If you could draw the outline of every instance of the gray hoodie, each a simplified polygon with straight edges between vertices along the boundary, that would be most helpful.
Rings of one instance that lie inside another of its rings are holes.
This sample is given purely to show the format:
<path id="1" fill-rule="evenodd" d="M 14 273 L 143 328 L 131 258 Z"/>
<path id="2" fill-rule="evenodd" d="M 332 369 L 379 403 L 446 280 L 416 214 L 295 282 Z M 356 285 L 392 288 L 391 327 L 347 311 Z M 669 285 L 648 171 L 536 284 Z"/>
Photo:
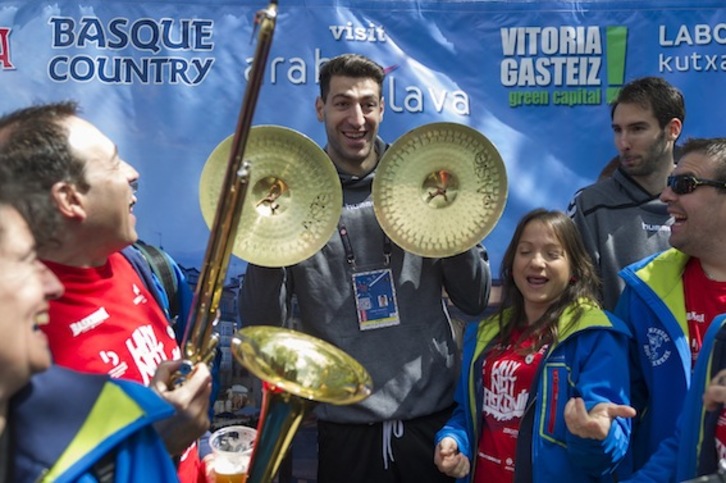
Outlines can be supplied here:
<path id="1" fill-rule="evenodd" d="M 602 279 L 603 307 L 608 310 L 614 309 L 624 285 L 618 274 L 621 269 L 645 257 L 669 248 L 670 224 L 666 204 L 647 192 L 623 171 L 619 169 L 614 172 L 612 177 L 601 181 L 579 191 L 569 205 L 568 212 L 580 231 L 585 245 Z"/>
<path id="2" fill-rule="evenodd" d="M 479 314 L 486 308 L 491 284 L 486 251 L 480 246 L 446 259 L 430 259 L 411 254 L 392 244 L 390 262 L 398 305 L 400 325 L 360 331 L 353 288 L 353 268 L 347 261 L 341 235 L 336 231 L 326 245 L 310 258 L 293 266 L 282 268 L 266 268 L 249 265 L 240 294 L 240 311 L 244 325 L 280 325 L 288 321 L 292 294 L 297 297 L 302 331 L 336 345 L 363 365 L 372 376 L 374 393 L 361 403 L 347 406 L 319 405 L 316 412 L 320 419 L 340 423 L 371 423 L 392 420 L 406 420 L 435 413 L 451 406 L 459 364 L 459 355 L 453 337 L 448 313 L 442 298 L 444 289 L 456 307 L 469 314 Z M 375 170 L 361 178 L 339 173 L 343 187 L 343 208 L 340 223 L 346 227 L 358 270 L 385 268 L 384 234 L 374 214 L 370 192 Z M 383 142 L 378 139 L 377 148 L 379 154 L 385 150 Z"/>

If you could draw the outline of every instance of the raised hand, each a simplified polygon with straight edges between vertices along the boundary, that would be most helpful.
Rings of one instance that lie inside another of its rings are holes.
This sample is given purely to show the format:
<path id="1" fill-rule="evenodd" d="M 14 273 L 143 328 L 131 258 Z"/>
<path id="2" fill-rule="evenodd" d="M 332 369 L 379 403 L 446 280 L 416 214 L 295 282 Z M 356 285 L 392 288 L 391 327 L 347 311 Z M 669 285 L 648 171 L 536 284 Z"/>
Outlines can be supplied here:
<path id="1" fill-rule="evenodd" d="M 566 405 L 564 415 L 567 428 L 573 434 L 579 437 L 600 440 L 604 440 L 609 432 L 613 418 L 618 417 L 633 418 L 636 414 L 636 410 L 629 406 L 610 403 L 599 403 L 594 406 L 590 412 L 587 412 L 584 402 L 582 398 L 577 397 L 569 400 Z"/>

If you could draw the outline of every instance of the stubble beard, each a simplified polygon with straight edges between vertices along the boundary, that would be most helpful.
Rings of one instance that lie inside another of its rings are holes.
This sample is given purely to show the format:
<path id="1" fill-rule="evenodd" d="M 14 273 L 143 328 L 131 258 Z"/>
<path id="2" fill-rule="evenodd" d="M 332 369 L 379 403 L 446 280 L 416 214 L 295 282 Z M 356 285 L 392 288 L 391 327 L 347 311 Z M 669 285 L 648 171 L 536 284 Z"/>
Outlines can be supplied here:
<path id="1" fill-rule="evenodd" d="M 636 166 L 628 167 L 623 167 L 626 173 L 633 177 L 640 177 L 649 176 L 656 172 L 662 167 L 663 163 L 670 162 L 667 149 L 666 134 L 664 129 L 649 148 L 642 159 L 643 162 Z"/>

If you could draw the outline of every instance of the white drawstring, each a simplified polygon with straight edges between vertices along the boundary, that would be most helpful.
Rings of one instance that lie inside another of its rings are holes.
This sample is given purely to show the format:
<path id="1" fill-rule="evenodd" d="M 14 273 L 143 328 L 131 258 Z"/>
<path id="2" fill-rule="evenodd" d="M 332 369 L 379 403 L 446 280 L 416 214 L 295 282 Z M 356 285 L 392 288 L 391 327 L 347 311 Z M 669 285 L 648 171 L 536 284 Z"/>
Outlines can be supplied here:
<path id="1" fill-rule="evenodd" d="M 384 421 L 382 428 L 382 453 L 384 465 L 384 469 L 388 469 L 389 458 L 391 462 L 395 461 L 392 448 L 391 439 L 392 435 L 400 439 L 404 433 L 404 425 L 402 421 L 398 420 L 392 421 Z"/>

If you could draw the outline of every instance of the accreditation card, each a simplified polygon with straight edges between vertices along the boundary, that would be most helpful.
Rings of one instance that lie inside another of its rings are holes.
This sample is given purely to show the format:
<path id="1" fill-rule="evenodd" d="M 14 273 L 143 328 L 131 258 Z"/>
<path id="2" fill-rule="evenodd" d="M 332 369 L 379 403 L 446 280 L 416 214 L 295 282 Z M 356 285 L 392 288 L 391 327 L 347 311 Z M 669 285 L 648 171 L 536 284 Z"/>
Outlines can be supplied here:
<path id="1" fill-rule="evenodd" d="M 360 331 L 400 325 L 395 289 L 391 270 L 387 268 L 363 272 L 353 274 L 353 285 Z"/>

